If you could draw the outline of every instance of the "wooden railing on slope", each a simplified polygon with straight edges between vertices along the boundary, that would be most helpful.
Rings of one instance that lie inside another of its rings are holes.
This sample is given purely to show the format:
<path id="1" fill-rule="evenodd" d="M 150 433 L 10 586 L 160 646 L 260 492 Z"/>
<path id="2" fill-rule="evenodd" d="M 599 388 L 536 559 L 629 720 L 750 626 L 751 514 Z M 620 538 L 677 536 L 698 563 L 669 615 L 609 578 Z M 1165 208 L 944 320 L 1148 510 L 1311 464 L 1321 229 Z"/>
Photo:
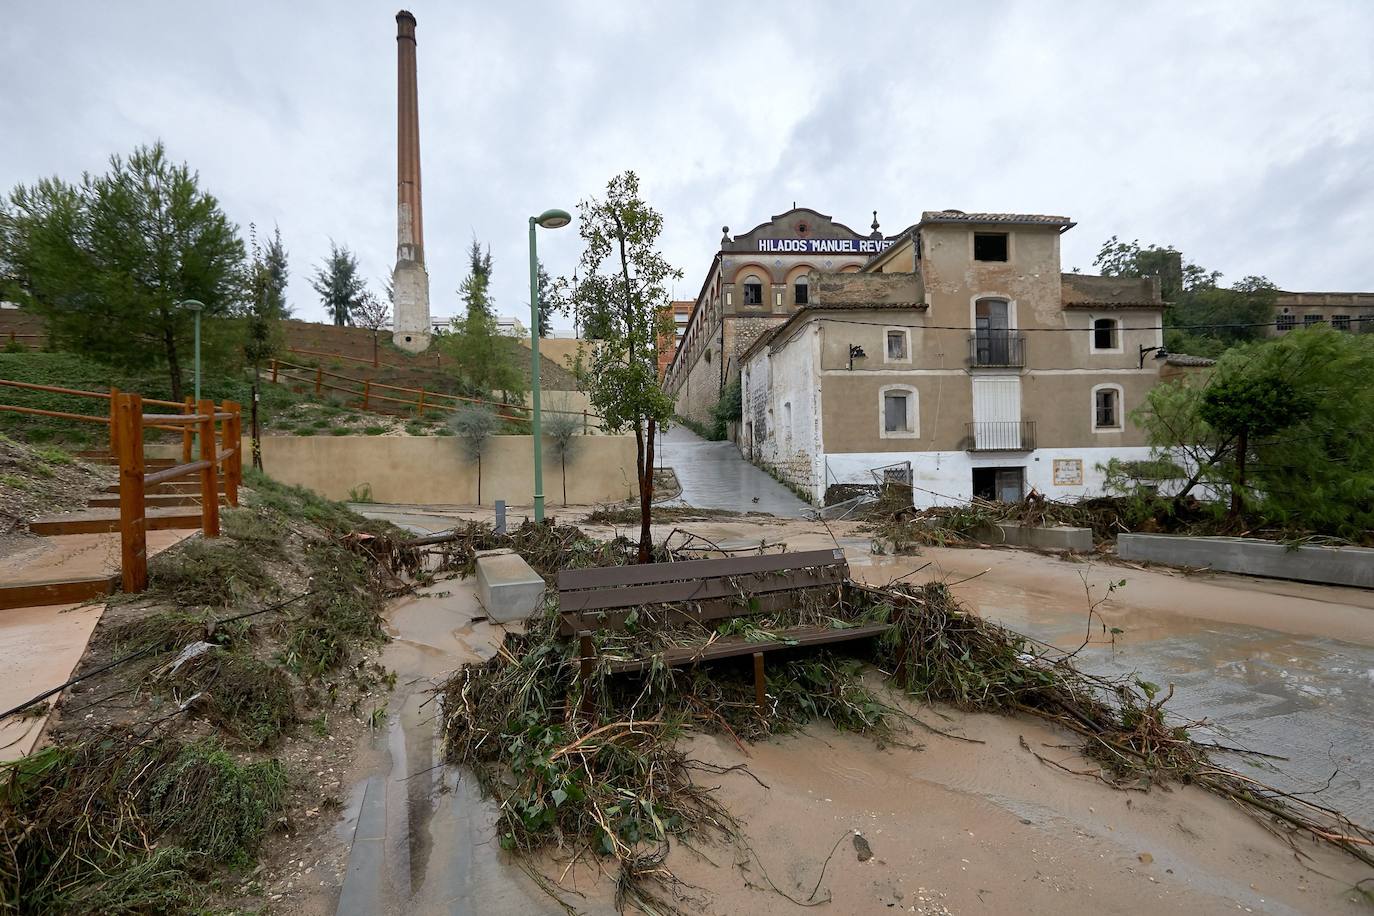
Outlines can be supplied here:
<path id="1" fill-rule="evenodd" d="M 313 385 L 315 397 L 322 397 L 325 391 L 337 391 L 357 398 L 362 410 L 383 410 L 373 404 L 395 404 L 406 410 L 415 410 L 417 417 L 423 417 L 426 412 L 450 412 L 462 403 L 473 403 L 495 408 L 499 418 L 521 423 L 530 423 L 531 408 L 521 405 L 432 391 L 385 384 L 367 379 L 359 379 L 326 370 L 321 366 L 305 366 L 278 359 L 272 359 L 270 380 L 274 383 L 281 383 L 282 379 L 306 385 Z M 586 410 L 579 411 L 548 408 L 541 408 L 541 414 L 557 413 L 581 416 L 584 432 L 602 417 Z M 378 389 L 413 395 L 413 400 L 392 397 L 373 393 Z M 356 387 L 345 387 L 325 380 L 330 379 L 350 383 Z M 524 415 L 510 415 L 517 411 Z"/>
<path id="2" fill-rule="evenodd" d="M 144 591 L 148 583 L 146 538 L 147 522 L 145 497 L 147 488 L 193 474 L 200 475 L 202 531 L 207 539 L 219 536 L 219 495 L 221 480 L 228 505 L 238 506 L 238 489 L 242 481 L 241 406 L 226 399 L 217 410 L 212 400 L 175 402 L 144 398 L 112 388 L 109 393 L 42 385 L 0 379 L 0 386 L 97 399 L 109 399 L 109 416 L 72 413 L 0 404 L 2 411 L 104 424 L 110 427 L 110 446 L 119 468 L 119 485 L 122 587 L 129 593 Z M 147 474 L 143 449 L 143 429 L 147 427 L 183 433 L 183 463 Z M 178 408 L 182 413 L 144 414 L 144 405 Z M 200 458 L 192 461 L 192 442 L 198 437 Z"/>

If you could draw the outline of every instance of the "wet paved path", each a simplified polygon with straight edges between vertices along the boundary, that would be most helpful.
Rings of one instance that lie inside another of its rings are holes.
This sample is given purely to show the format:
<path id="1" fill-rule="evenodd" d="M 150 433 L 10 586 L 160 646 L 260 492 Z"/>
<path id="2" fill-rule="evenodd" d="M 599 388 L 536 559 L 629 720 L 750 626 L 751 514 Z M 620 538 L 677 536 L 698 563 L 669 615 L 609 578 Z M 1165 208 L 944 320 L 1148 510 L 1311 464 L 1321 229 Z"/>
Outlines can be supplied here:
<path id="1" fill-rule="evenodd" d="M 669 503 L 742 512 L 759 511 L 782 517 L 801 517 L 808 505 L 766 473 L 744 460 L 733 443 L 726 441 L 707 441 L 682 426 L 674 426 L 660 437 L 654 464 L 673 468 L 682 487 L 681 498 Z"/>

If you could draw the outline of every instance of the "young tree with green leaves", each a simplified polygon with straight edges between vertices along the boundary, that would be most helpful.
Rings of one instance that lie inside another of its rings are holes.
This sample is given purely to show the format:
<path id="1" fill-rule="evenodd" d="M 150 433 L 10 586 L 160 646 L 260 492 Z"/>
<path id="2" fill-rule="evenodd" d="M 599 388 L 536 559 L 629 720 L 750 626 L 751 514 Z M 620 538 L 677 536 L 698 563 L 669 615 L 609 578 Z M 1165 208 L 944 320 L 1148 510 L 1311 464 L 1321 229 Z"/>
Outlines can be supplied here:
<path id="1" fill-rule="evenodd" d="M 1359 382 L 1374 376 L 1374 339 L 1318 327 L 1296 331 L 1279 338 L 1243 344 L 1226 351 L 1206 381 L 1186 379 L 1156 386 L 1133 417 L 1145 430 L 1160 456 L 1181 459 L 1189 475 L 1176 499 L 1183 500 L 1200 484 L 1230 495 L 1230 517 L 1238 522 L 1246 512 L 1255 512 L 1264 520 L 1364 540 L 1374 523 L 1374 387 Z"/>
<path id="2" fill-rule="evenodd" d="M 316 270 L 311 280 L 311 285 L 317 292 L 336 326 L 345 326 L 352 323 L 353 313 L 366 289 L 356 256 L 345 246 L 339 246 L 331 240 L 331 253 Z"/>
<path id="3" fill-rule="evenodd" d="M 253 367 L 254 375 L 250 420 L 252 447 L 252 467 L 262 470 L 258 405 L 262 365 L 279 350 L 282 340 L 281 322 L 288 312 L 285 302 L 287 259 L 279 228 L 265 247 L 259 247 L 255 226 L 250 223 L 250 238 L 251 258 L 248 269 L 248 292 L 244 318 L 245 329 L 244 354 Z"/>
<path id="4" fill-rule="evenodd" d="M 578 376 L 609 433 L 632 429 L 636 439 L 636 469 L 640 503 L 641 525 L 638 560 L 642 563 L 652 560 L 651 518 L 654 446 L 657 429 L 671 418 L 674 403 L 660 386 L 657 369 L 658 343 L 662 334 L 672 332 L 665 305 L 670 301 L 670 282 L 683 276 L 681 271 L 671 267 L 658 248 L 664 218 L 641 198 L 637 175 L 629 170 L 609 180 L 604 198 L 583 200 L 579 205 L 580 233 L 585 246 L 575 280 L 570 282 L 571 302 L 582 328 L 598 328 L 602 342 Z"/>
<path id="5" fill-rule="evenodd" d="M 194 314 L 177 304 L 190 298 L 204 303 L 202 353 L 208 364 L 232 361 L 239 342 L 225 319 L 238 315 L 246 295 L 245 251 L 236 226 L 223 213 L 216 198 L 200 188 L 198 174 L 170 160 L 161 142 L 136 148 L 128 157 L 113 156 L 105 175 L 86 174 L 76 186 L 53 177 L 17 187 L 0 206 L 0 261 L 8 277 L 6 294 L 41 315 L 55 344 L 131 372 L 159 366 L 167 371 L 174 400 L 183 397 L 183 364 L 192 345 Z"/>
<path id="6" fill-rule="evenodd" d="M 493 265 L 490 249 L 484 251 L 475 237 L 469 249 L 469 272 L 458 290 L 466 308 L 463 317 L 454 319 L 450 332 L 439 338 L 436 344 L 454 361 L 456 374 L 474 391 L 487 395 L 500 392 L 507 401 L 523 388 L 523 378 L 511 360 L 512 349 L 509 340 L 500 335 L 496 322 L 490 288 Z"/>

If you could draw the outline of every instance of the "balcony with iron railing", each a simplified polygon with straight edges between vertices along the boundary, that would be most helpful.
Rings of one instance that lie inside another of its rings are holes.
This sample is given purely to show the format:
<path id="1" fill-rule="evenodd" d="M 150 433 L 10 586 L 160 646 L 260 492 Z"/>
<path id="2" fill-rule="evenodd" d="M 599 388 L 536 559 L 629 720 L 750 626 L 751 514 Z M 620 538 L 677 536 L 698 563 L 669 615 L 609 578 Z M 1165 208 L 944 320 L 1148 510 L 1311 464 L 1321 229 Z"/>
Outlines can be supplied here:
<path id="1" fill-rule="evenodd" d="M 1035 449 L 1035 421 L 1020 420 L 1022 421 L 974 421 L 966 424 L 966 450 L 982 452 L 987 451 L 1029 451 Z"/>
<path id="2" fill-rule="evenodd" d="M 1000 330 L 985 330 L 970 336 L 969 341 L 971 366 L 975 368 L 1018 368 L 1025 366 L 1025 338 L 1010 331 Z"/>

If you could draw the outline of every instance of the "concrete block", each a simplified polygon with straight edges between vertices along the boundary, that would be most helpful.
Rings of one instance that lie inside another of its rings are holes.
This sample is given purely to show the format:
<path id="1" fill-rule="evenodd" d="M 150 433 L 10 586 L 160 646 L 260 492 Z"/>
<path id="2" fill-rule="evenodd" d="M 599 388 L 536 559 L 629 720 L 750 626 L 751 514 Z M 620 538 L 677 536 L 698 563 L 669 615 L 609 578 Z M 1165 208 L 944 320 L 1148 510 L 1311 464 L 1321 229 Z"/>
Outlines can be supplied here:
<path id="1" fill-rule="evenodd" d="M 975 536 L 986 543 L 1030 547 L 1041 549 L 1089 552 L 1094 549 L 1092 529 L 1066 526 L 1035 527 L 1023 525 L 1017 522 L 998 522 L 976 532 Z"/>
<path id="2" fill-rule="evenodd" d="M 528 619 L 540 609 L 546 585 L 543 579 L 518 554 L 508 550 L 478 552 L 476 562 L 478 599 L 490 620 L 501 623 Z"/>
<path id="3" fill-rule="evenodd" d="M 1246 538 L 1224 537 L 1195 537 L 1147 534 L 1120 534 L 1117 541 L 1118 554 L 1124 559 L 1146 561 L 1178 566 L 1201 567 L 1241 574 L 1374 589 L 1374 549 L 1353 547 L 1300 546 L 1295 549 L 1277 542 Z"/>

